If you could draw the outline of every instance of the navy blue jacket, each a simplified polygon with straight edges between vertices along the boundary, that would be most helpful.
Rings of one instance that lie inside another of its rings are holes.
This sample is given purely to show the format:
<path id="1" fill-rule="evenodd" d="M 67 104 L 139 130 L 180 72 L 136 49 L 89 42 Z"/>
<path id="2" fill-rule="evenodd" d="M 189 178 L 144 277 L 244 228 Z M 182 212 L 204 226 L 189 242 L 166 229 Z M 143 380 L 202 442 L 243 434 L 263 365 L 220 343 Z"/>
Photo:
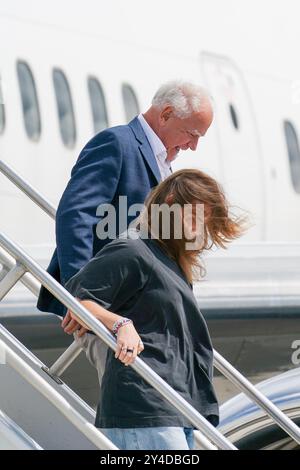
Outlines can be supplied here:
<path id="1" fill-rule="evenodd" d="M 47 270 L 55 279 L 63 285 L 89 261 L 110 239 L 100 240 L 96 234 L 96 227 L 101 218 L 96 215 L 97 207 L 101 204 L 109 203 L 115 206 L 118 221 L 118 196 L 127 196 L 128 207 L 137 203 L 143 204 L 150 190 L 160 182 L 161 178 L 159 169 L 153 152 L 138 119 L 136 118 L 127 125 L 110 128 L 99 133 L 88 142 L 81 152 L 76 163 L 71 172 L 71 177 L 59 203 L 56 218 L 56 248 Z M 42 286 L 38 299 L 37 308 L 42 311 L 50 312 L 63 316 L 66 312 L 66 308 L 46 289 Z M 136 217 L 132 216 L 127 218 L 127 226 Z"/>

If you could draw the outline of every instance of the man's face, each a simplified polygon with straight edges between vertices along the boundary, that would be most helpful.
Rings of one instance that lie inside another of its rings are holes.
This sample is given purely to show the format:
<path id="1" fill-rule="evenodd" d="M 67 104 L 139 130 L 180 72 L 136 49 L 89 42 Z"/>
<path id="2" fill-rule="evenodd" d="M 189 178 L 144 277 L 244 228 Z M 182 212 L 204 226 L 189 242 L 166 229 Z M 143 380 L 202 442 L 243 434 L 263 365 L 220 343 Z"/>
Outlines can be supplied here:
<path id="1" fill-rule="evenodd" d="M 201 112 L 191 114 L 188 118 L 179 118 L 175 116 L 172 107 L 169 106 L 162 110 L 159 117 L 159 136 L 167 150 L 168 160 L 172 161 L 176 156 L 180 150 L 185 150 L 190 149 L 194 151 L 196 150 L 199 139 L 204 136 L 212 122 L 213 116 L 212 108 L 208 102 Z"/>

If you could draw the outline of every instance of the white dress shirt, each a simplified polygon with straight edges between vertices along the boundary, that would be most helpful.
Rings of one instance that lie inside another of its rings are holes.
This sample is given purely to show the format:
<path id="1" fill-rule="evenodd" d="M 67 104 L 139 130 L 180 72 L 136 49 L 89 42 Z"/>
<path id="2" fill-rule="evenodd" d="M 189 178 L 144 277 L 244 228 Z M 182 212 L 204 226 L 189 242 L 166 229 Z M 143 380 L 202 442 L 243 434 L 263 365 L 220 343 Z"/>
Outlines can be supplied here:
<path id="1" fill-rule="evenodd" d="M 139 114 L 138 118 L 148 140 L 152 150 L 155 156 L 159 169 L 161 175 L 162 181 L 168 177 L 172 172 L 170 163 L 167 159 L 167 151 L 164 145 L 160 139 L 150 126 L 145 119 L 142 114 Z"/>

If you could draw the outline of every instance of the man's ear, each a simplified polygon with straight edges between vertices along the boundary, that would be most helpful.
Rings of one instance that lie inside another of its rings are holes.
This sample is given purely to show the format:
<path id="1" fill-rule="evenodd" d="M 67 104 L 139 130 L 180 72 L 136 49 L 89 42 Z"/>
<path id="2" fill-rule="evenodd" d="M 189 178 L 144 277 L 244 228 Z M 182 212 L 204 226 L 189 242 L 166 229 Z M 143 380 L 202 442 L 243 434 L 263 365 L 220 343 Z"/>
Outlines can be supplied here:
<path id="1" fill-rule="evenodd" d="M 161 111 L 160 115 L 160 119 L 162 123 L 166 123 L 173 115 L 173 108 L 171 106 L 167 106 Z"/>

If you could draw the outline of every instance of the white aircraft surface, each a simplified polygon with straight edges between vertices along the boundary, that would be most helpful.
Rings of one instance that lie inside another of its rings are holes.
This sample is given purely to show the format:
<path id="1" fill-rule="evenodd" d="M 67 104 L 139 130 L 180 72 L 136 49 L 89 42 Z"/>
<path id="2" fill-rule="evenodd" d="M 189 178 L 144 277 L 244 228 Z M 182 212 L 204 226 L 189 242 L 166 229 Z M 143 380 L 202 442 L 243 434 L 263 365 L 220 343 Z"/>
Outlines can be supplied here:
<path id="1" fill-rule="evenodd" d="M 195 167 L 208 172 L 223 184 L 234 211 L 248 211 L 251 226 L 246 235 L 224 252 L 219 250 L 207 256 L 207 278 L 196 291 L 204 305 L 210 305 L 213 296 L 215 305 L 232 305 L 239 294 L 242 303 L 254 305 L 280 303 L 279 293 L 294 302 L 299 288 L 298 264 L 300 253 L 300 151 L 299 147 L 300 117 L 300 65 L 297 57 L 299 38 L 297 19 L 300 9 L 297 1 L 241 2 L 237 0 L 204 2 L 199 0 L 153 2 L 112 0 L 108 2 L 94 0 L 41 2 L 35 1 L 3 0 L 0 5 L 0 84 L 3 103 L 0 107 L 0 157 L 56 206 L 80 151 L 92 135 L 105 127 L 126 123 L 140 111 L 146 110 L 157 87 L 166 80 L 177 78 L 189 79 L 206 86 L 214 97 L 215 119 L 207 135 L 200 141 L 196 152 L 183 152 L 174 164 L 173 168 Z M 0 174 L 0 201 L 1 229 L 44 266 L 48 264 L 55 242 L 53 221 L 29 200 L 4 177 Z M 14 302 L 26 297 L 23 287 L 14 290 Z"/>

